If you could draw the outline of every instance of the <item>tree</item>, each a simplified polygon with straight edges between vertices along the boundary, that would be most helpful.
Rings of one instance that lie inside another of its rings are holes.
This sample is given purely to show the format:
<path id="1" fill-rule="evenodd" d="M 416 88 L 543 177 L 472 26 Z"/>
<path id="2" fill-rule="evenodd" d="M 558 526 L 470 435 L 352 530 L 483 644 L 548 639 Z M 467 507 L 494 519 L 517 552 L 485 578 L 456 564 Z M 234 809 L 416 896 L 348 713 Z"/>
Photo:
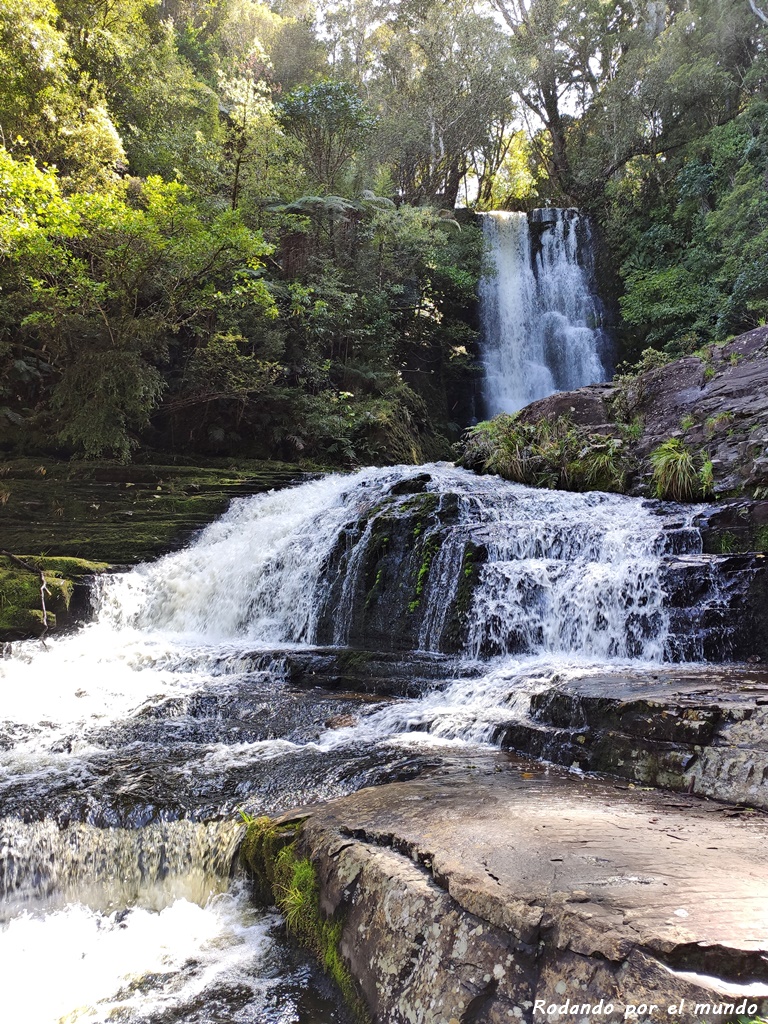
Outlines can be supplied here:
<path id="1" fill-rule="evenodd" d="M 109 182 L 125 158 L 122 142 L 105 104 L 103 93 L 97 83 L 80 75 L 72 56 L 66 34 L 57 25 L 59 12 L 51 0 L 5 0 L 0 9 L 0 138 L 8 150 L 31 154 L 41 163 L 55 164 L 59 169 L 65 187 L 95 187 Z"/>
<path id="2" fill-rule="evenodd" d="M 133 445 L 131 432 L 145 423 L 168 385 L 161 367 L 180 361 L 219 332 L 232 307 L 246 302 L 269 311 L 272 301 L 257 272 L 269 250 L 260 236 L 244 228 L 236 214 L 228 212 L 206 219 L 199 214 L 186 187 L 153 177 L 144 182 L 128 182 L 108 193 L 63 197 L 55 175 L 18 162 L 0 150 L 6 212 L 0 219 L 0 275 L 6 306 L 3 312 L 19 325 L 13 345 L 46 365 L 53 382 L 46 415 L 54 414 L 60 437 L 91 456 L 109 452 L 126 459 Z"/>
<path id="3" fill-rule="evenodd" d="M 544 125 L 550 140 L 549 152 L 541 151 L 552 177 L 566 198 L 589 204 L 600 200 L 609 179 L 636 155 L 658 155 L 684 144 L 702 129 L 727 120 L 738 114 L 740 85 L 755 53 L 755 24 L 744 3 L 740 9 L 722 0 L 675 0 L 639 5 L 626 0 L 612 5 L 590 0 L 488 0 L 507 25 L 515 49 L 518 78 L 516 89 L 535 126 Z"/>
<path id="4" fill-rule="evenodd" d="M 466 2 L 427 4 L 422 15 L 406 6 L 392 22 L 392 37 L 385 52 L 380 55 L 381 72 L 375 90 L 382 113 L 377 152 L 381 160 L 390 164 L 397 189 L 407 202 L 437 202 L 450 208 L 456 205 L 461 184 L 477 152 L 482 152 L 489 175 L 495 172 L 491 165 L 504 158 L 495 143 L 507 133 L 514 116 L 509 43 L 492 18 L 477 16 Z"/>
<path id="5" fill-rule="evenodd" d="M 326 193 L 339 192 L 344 175 L 354 156 L 373 132 L 376 120 L 351 85 L 344 82 L 323 81 L 315 85 L 301 87 L 286 97 L 279 106 L 281 120 L 285 130 L 301 144 L 303 161 L 316 188 Z"/>

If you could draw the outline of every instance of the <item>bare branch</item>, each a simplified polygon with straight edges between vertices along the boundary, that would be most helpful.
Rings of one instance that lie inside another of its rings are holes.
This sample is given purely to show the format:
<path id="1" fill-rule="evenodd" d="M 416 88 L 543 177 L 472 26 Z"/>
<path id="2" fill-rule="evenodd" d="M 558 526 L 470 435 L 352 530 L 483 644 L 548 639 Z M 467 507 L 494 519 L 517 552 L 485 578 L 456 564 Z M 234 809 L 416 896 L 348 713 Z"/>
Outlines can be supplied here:
<path id="1" fill-rule="evenodd" d="M 0 549 L 0 555 L 2 555 L 21 568 L 33 574 L 38 576 L 41 582 L 40 590 L 42 614 L 43 631 L 39 638 L 44 647 L 45 645 L 45 637 L 49 627 L 47 611 L 45 600 L 45 594 L 51 593 L 47 585 L 47 581 L 45 576 L 43 570 L 35 566 L 4 549 Z"/>
<path id="2" fill-rule="evenodd" d="M 761 9 L 756 6 L 755 0 L 748 0 L 749 5 L 754 14 L 765 24 L 768 25 L 768 16 Z"/>

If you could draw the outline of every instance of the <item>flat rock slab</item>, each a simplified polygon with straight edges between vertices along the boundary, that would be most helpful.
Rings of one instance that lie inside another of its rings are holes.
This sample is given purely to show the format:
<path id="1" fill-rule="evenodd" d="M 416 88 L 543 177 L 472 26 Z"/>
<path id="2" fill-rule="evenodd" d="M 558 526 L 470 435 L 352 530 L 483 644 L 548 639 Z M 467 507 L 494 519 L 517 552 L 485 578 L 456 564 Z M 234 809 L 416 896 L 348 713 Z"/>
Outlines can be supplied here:
<path id="1" fill-rule="evenodd" d="M 363 791 L 309 811 L 301 841 L 319 871 L 323 909 L 343 917 L 342 949 L 377 1021 L 434 1024 L 507 1021 L 608 1020 L 724 1020 L 740 1012 L 764 1012 L 768 998 L 768 817 L 689 797 L 632 789 L 506 756 L 485 755 L 432 776 Z"/>

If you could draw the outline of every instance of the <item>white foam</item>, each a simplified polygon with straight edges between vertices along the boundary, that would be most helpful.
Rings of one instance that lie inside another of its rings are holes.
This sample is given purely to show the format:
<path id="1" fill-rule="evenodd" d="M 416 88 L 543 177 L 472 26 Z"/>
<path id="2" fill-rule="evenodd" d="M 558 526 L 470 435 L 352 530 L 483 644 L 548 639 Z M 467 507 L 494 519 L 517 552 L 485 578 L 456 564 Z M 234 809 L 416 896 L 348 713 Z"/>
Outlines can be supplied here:
<path id="1" fill-rule="evenodd" d="M 240 893 L 215 897 L 203 908 L 181 898 L 158 913 L 138 908 L 125 915 L 106 915 L 79 904 L 42 916 L 25 912 L 0 929 L 0 961 L 3 965 L 3 1019 L 14 1024 L 100 1024 L 132 1010 L 139 1019 L 184 1004 L 215 984 L 245 986 L 257 996 L 276 982 L 264 972 L 263 958 L 270 944 L 268 933 L 274 919 L 257 915 Z"/>

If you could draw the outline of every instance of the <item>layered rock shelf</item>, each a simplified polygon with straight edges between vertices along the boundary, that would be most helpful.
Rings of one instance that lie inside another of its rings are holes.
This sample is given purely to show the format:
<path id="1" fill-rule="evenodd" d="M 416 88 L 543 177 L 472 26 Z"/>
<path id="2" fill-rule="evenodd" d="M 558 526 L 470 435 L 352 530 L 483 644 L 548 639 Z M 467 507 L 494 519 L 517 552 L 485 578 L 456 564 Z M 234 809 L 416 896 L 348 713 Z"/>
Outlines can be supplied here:
<path id="1" fill-rule="evenodd" d="M 569 1020 L 715 1021 L 768 1010 L 768 852 L 763 815 L 743 815 L 723 805 L 583 777 L 512 756 L 488 755 L 462 761 L 430 777 L 378 787 L 276 819 L 299 855 L 309 857 L 316 870 L 321 913 L 341 923 L 339 948 L 374 1020 L 393 1024 L 505 1024 L 509 1021 L 550 1022 Z M 269 868 L 252 855 L 251 866 L 259 873 Z"/>
<path id="2" fill-rule="evenodd" d="M 607 772 L 641 785 L 658 786 L 768 810 L 768 673 L 750 666 L 710 667 L 666 667 L 645 672 L 587 675 L 547 687 L 531 695 L 528 716 L 498 728 L 496 739 L 502 746 L 585 771 Z"/>

